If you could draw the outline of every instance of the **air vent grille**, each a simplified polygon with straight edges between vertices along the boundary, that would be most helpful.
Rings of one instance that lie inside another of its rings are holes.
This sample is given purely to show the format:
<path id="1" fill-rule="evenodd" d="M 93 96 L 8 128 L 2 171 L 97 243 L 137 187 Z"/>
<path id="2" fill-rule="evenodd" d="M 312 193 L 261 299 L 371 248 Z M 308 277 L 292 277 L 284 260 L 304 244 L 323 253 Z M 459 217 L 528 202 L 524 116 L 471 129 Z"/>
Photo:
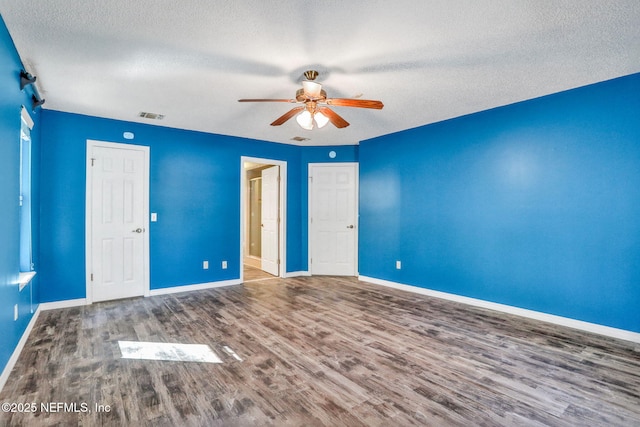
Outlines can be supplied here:
<path id="1" fill-rule="evenodd" d="M 162 114 L 146 112 L 140 112 L 139 115 L 139 117 L 155 120 L 162 120 L 165 116 Z"/>

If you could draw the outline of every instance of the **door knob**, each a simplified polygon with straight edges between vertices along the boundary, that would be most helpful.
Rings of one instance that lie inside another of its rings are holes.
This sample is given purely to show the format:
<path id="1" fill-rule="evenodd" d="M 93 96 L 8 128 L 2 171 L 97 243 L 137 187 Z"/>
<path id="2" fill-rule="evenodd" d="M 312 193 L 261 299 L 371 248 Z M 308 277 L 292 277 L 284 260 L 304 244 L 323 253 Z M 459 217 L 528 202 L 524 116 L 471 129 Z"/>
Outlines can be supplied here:
<path id="1" fill-rule="evenodd" d="M 143 229 L 142 228 L 138 228 L 132 231 L 133 232 L 138 233 L 142 233 L 143 231 Z"/>
<path id="2" fill-rule="evenodd" d="M 351 225 L 347 226 L 347 228 L 352 229 L 354 228 L 354 225 Z"/>

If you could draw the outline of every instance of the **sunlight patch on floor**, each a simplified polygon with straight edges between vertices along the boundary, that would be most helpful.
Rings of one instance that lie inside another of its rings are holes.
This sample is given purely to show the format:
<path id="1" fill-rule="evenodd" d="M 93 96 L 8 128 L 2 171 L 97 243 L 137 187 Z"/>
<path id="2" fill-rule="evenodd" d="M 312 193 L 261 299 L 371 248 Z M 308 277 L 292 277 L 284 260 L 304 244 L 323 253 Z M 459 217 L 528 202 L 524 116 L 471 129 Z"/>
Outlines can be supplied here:
<path id="1" fill-rule="evenodd" d="M 208 345 L 200 344 L 159 343 L 153 342 L 118 341 L 122 358 L 152 360 L 193 362 L 216 363 L 223 363 L 221 359 L 214 353 Z"/>

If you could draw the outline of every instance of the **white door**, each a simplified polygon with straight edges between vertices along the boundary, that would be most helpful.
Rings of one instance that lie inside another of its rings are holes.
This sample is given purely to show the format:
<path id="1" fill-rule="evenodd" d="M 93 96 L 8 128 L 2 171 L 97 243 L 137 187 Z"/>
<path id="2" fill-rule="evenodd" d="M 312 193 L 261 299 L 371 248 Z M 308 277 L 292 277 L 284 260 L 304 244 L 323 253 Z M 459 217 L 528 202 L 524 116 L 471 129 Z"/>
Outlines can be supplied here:
<path id="1" fill-rule="evenodd" d="M 279 166 L 273 166 L 262 171 L 262 193 L 261 216 L 261 256 L 262 270 L 279 277 L 279 207 L 280 203 L 279 198 Z"/>
<path id="2" fill-rule="evenodd" d="M 88 144 L 88 179 L 90 179 L 90 237 L 91 243 L 89 264 L 90 272 L 91 300 L 96 301 L 124 298 L 144 295 L 146 284 L 145 250 L 147 246 L 146 237 L 146 189 L 145 180 L 148 176 L 146 169 L 147 156 L 146 147 L 115 148 L 116 144 L 109 146 L 103 146 Z M 118 143 L 119 147 L 126 146 Z"/>
<path id="3" fill-rule="evenodd" d="M 310 164 L 309 169 L 310 185 L 309 189 L 310 205 L 310 211 L 309 235 L 310 273 L 316 275 L 340 275 L 353 276 L 357 275 L 357 164 L 351 163 L 339 164 Z"/>

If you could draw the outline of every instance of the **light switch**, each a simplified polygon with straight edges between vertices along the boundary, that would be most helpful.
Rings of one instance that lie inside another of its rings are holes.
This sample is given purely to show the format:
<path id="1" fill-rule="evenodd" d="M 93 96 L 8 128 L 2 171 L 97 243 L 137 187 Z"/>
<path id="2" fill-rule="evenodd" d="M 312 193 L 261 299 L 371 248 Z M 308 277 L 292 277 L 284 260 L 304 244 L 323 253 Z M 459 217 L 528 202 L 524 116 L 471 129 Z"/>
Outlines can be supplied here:
<path id="1" fill-rule="evenodd" d="M 152 214 L 151 212 L 151 222 L 157 222 L 157 213 L 153 212 Z"/>

